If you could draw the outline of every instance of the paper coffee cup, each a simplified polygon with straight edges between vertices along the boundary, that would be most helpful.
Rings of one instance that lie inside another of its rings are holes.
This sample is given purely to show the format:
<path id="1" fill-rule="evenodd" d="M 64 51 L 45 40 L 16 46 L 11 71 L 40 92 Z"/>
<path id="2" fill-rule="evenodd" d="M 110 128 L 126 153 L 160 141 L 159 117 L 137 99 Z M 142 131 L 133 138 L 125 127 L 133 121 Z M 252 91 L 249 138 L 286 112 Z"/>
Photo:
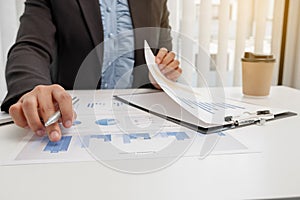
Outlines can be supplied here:
<path id="1" fill-rule="evenodd" d="M 248 52 L 245 52 L 244 58 L 242 58 L 242 76 L 243 94 L 247 96 L 260 97 L 268 96 L 270 92 L 270 90 L 272 79 L 275 61 L 275 58 L 271 55 L 261 55 Z"/>

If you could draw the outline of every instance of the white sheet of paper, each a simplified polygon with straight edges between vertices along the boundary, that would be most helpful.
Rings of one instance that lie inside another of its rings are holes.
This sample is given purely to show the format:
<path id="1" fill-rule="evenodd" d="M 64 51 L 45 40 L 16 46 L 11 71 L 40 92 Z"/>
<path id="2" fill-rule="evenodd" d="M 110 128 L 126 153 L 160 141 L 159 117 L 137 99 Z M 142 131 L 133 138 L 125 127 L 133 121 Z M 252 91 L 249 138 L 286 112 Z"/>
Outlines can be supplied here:
<path id="1" fill-rule="evenodd" d="M 209 124 L 225 124 L 224 119 L 225 116 L 237 116 L 241 115 L 245 112 L 253 113 L 259 110 L 271 110 L 275 113 L 278 112 L 282 112 L 282 110 L 276 110 L 276 112 L 272 109 L 265 107 L 260 106 L 227 99 L 221 95 L 212 95 L 211 88 L 203 89 L 199 93 L 199 89 L 193 88 L 189 86 L 176 82 L 170 80 L 165 77 L 161 72 L 158 66 L 155 61 L 155 57 L 151 49 L 145 40 L 144 49 L 145 57 L 148 67 L 148 68 L 156 82 L 157 82 L 166 94 L 175 102 L 187 111 L 202 121 Z"/>
<path id="2" fill-rule="evenodd" d="M 182 133 L 186 135 L 188 139 L 180 140 L 176 140 L 176 137 L 167 137 L 164 135 L 157 135 L 150 138 L 152 139 L 133 139 L 128 143 L 124 142 L 124 135 L 120 134 L 109 134 L 109 140 L 109 141 L 104 140 L 108 135 L 104 135 L 99 133 L 92 134 L 88 134 L 85 136 L 80 136 L 74 132 L 64 133 L 63 139 L 59 145 L 53 146 L 46 136 L 42 138 L 33 135 L 33 133 L 29 134 L 21 141 L 19 146 L 9 159 L 0 161 L 0 165 L 13 165 L 36 164 L 57 163 L 95 161 L 95 155 L 90 151 L 93 151 L 93 146 L 101 148 L 102 155 L 100 160 L 105 161 L 139 159 L 147 159 L 151 153 L 155 155 L 155 158 L 172 157 L 177 156 L 171 152 L 176 152 L 178 146 L 186 145 L 190 143 L 192 144 L 182 156 L 185 157 L 204 157 L 208 155 L 221 155 L 253 153 L 258 153 L 262 151 L 259 149 L 247 146 L 230 135 L 219 133 L 223 135 L 212 134 L 208 135 L 197 134 L 195 139 L 192 134 L 195 134 L 188 130 Z M 165 148 L 169 145 L 171 147 L 168 154 L 162 153 L 163 148 Z M 218 137 L 217 141 L 215 137 Z"/>
<path id="3" fill-rule="evenodd" d="M 42 163 L 93 161 L 95 159 L 91 153 L 93 147 L 97 147 L 101 148 L 101 160 L 122 160 L 154 158 L 173 157 L 179 152 L 184 152 L 184 148 L 192 146 L 187 152 L 185 156 L 200 156 L 201 147 L 208 138 L 214 137 L 215 135 L 205 136 L 173 123 L 140 110 L 114 100 L 110 96 L 99 93 L 94 96 L 77 94 L 76 95 L 80 100 L 75 108 L 78 116 L 71 129 L 66 129 L 62 128 L 63 138 L 59 143 L 55 144 L 50 142 L 47 136 L 40 138 L 31 133 L 24 137 L 20 144 L 7 160 L 0 161 L 0 165 L 10 165 Z M 216 146 L 216 150 L 212 154 L 252 153 L 258 150 L 243 144 L 229 135 L 223 135 Z M 167 153 L 164 149 L 168 149 Z M 127 127 L 122 126 L 127 125 Z"/>

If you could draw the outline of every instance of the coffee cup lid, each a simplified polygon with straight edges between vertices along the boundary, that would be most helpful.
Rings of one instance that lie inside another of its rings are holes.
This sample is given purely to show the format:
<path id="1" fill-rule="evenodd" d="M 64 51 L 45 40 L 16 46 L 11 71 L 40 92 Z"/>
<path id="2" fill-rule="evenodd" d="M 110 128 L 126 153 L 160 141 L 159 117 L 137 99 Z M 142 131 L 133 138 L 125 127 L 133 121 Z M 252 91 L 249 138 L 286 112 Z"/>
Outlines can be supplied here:
<path id="1" fill-rule="evenodd" d="M 244 57 L 243 59 L 242 57 L 242 61 L 247 62 L 275 62 L 275 59 L 273 55 L 269 55 L 257 54 L 249 52 L 245 52 Z"/>

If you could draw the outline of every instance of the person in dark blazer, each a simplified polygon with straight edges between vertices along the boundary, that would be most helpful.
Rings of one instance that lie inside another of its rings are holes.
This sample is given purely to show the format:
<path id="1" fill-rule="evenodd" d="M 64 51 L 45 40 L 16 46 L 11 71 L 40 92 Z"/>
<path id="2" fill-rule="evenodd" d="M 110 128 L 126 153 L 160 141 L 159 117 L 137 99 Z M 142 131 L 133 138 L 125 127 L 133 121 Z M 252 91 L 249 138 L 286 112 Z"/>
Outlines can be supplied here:
<path id="1" fill-rule="evenodd" d="M 50 141 L 58 141 L 61 137 L 61 132 L 57 123 L 45 128 L 41 120 L 46 121 L 57 110 L 57 103 L 62 115 L 62 122 L 65 127 L 71 127 L 74 116 L 70 95 L 64 90 L 77 89 L 92 89 L 101 88 L 101 72 L 103 57 L 105 50 L 101 44 L 105 39 L 105 29 L 108 25 L 102 24 L 105 18 L 103 11 L 105 0 L 26 0 L 25 5 L 25 10 L 20 19 L 20 25 L 16 41 L 9 51 L 6 69 L 6 77 L 8 92 L 1 107 L 2 110 L 10 113 L 16 125 L 31 128 L 39 137 L 48 133 Z M 172 49 L 169 22 L 169 12 L 167 8 L 167 0 L 113 0 L 128 7 L 128 14 L 131 18 L 132 30 L 138 30 L 150 27 L 156 27 L 152 33 L 147 31 L 142 34 L 134 32 L 134 43 L 135 47 L 134 54 L 133 80 L 132 87 L 158 87 L 145 66 L 145 59 L 141 47 L 145 40 L 149 41 L 151 47 L 156 54 L 156 61 L 159 65 L 162 72 L 171 80 L 177 80 L 182 72 L 173 52 L 167 51 Z M 84 60 L 99 45 L 99 50 L 94 56 L 98 63 L 87 70 L 90 74 L 88 79 L 100 81 L 95 86 L 95 82 L 74 88 L 77 75 Z M 106 0 L 106 4 L 114 1 Z"/>

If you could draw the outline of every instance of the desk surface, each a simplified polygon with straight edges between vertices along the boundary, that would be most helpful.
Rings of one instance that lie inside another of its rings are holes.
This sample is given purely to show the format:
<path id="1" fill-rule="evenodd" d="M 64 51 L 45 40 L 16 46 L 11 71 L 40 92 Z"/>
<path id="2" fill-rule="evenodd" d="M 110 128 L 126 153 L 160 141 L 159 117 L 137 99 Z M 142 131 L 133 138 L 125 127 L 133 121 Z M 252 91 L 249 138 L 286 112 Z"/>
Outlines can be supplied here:
<path id="1" fill-rule="evenodd" d="M 139 175 L 134 175 L 117 172 L 106 167 L 97 162 L 89 162 L 58 164 L 44 164 L 9 166 L 0 166 L 0 199 L 6 200 L 17 199 L 74 199 L 152 199 L 181 199 L 232 199 L 288 197 L 300 196 L 300 147 L 299 142 L 300 116 L 298 116 L 271 122 L 262 127 L 252 126 L 226 132 L 243 141 L 250 142 L 261 147 L 263 153 L 249 154 L 219 155 L 212 155 L 202 160 L 192 157 L 184 157 L 171 166 L 155 173 Z M 242 97 L 240 88 L 226 88 L 226 94 L 231 97 L 264 105 L 285 108 L 300 114 L 300 91 L 284 87 L 273 87 L 269 98 L 263 99 L 248 99 Z M 16 146 L 26 132 L 12 124 L 0 127 L 0 159 L 6 157 Z"/>

